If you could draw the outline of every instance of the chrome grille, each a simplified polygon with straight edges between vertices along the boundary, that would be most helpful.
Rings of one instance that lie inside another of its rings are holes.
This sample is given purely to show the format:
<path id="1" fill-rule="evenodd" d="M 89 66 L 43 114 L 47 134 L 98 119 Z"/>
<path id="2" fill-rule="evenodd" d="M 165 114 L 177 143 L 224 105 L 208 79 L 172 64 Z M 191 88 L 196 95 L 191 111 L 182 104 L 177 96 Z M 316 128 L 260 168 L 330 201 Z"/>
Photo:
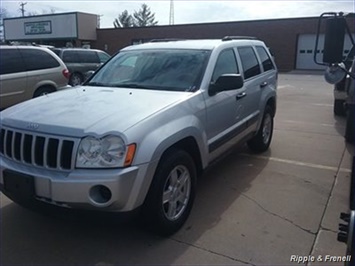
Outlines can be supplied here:
<path id="1" fill-rule="evenodd" d="M 74 165 L 74 160 L 75 140 L 63 137 L 43 135 L 30 132 L 24 132 L 16 130 L 2 128 L 0 132 L 0 153 L 4 156 L 15 161 L 21 162 L 32 165 L 45 168 L 67 170 L 73 169 Z"/>

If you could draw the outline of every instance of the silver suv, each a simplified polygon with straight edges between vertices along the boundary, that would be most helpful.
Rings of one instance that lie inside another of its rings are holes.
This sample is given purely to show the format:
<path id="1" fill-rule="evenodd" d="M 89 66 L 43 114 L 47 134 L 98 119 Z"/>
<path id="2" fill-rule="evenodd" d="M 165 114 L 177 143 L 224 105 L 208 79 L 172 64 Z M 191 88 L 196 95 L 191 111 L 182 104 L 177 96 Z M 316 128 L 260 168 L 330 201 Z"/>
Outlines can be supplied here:
<path id="1" fill-rule="evenodd" d="M 235 144 L 246 141 L 252 150 L 260 152 L 267 150 L 271 142 L 273 130 L 273 119 L 276 109 L 277 70 L 271 55 L 263 42 L 252 38 L 227 37 L 221 40 L 192 40 L 148 43 L 124 48 L 83 85 L 57 93 L 38 98 L 8 109 L 1 113 L 0 164 L 0 182 L 3 193 L 20 204 L 34 204 L 39 202 L 70 208 L 120 212 L 127 212 L 139 208 L 146 222 L 160 234 L 170 234 L 178 230 L 188 217 L 194 200 L 197 178 L 210 163 L 218 158 Z"/>
<path id="2" fill-rule="evenodd" d="M 18 103 L 41 95 L 59 90 L 67 87 L 69 75 L 68 70 L 60 58 L 48 49 L 39 47 L 29 46 L 0 46 L 0 110 Z"/>

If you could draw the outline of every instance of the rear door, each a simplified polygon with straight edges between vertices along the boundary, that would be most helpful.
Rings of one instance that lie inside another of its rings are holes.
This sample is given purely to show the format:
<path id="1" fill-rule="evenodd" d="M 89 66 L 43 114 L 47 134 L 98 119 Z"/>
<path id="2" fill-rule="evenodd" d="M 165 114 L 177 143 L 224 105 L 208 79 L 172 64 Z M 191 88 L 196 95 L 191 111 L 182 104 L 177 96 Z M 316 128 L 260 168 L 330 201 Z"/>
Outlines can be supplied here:
<path id="1" fill-rule="evenodd" d="M 27 74 L 23 60 L 20 54 L 18 49 L 0 49 L 0 89 L 0 110 L 15 104 L 21 102 L 26 99 L 25 95 L 25 91 L 27 86 Z"/>
<path id="2" fill-rule="evenodd" d="M 256 131 L 257 123 L 261 115 L 260 112 L 261 92 L 266 85 L 265 78 L 262 74 L 262 69 L 253 46 L 243 46 L 237 48 L 240 59 L 242 71 L 241 71 L 244 79 L 245 95 L 244 112 L 242 117 L 246 124 L 246 127 L 251 131 Z"/>

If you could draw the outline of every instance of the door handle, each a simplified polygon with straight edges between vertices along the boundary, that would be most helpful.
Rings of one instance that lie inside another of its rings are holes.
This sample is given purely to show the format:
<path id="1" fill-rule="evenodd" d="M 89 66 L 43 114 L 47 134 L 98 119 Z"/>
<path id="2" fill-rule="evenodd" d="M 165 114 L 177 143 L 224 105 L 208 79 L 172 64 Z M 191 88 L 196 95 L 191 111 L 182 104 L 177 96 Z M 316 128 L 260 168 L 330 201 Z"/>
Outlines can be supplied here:
<path id="1" fill-rule="evenodd" d="M 236 95 L 236 100 L 238 100 L 246 96 L 247 94 L 244 92 L 241 93 Z"/>
<path id="2" fill-rule="evenodd" d="M 266 82 L 264 82 L 260 84 L 260 88 L 263 88 L 267 86 L 268 84 L 268 82 L 264 81 Z"/>

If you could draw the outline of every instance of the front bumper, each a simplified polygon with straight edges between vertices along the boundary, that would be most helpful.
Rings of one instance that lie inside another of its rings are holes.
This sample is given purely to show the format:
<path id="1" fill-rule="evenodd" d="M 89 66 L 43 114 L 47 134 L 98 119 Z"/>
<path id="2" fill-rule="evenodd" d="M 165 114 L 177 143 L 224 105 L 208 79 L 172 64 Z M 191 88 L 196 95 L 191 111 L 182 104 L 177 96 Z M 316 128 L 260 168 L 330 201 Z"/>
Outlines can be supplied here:
<path id="1" fill-rule="evenodd" d="M 82 209 L 88 209 L 125 212 L 133 210 L 142 204 L 142 192 L 148 191 L 142 186 L 145 184 L 148 167 L 148 164 L 139 165 L 121 169 L 75 169 L 72 171 L 55 171 L 24 164 L 10 160 L 0 155 L 0 188 L 3 193 L 15 201 L 22 199 L 24 195 L 31 195 L 33 199 L 63 207 Z M 34 192 L 29 193 L 30 189 Z"/>

